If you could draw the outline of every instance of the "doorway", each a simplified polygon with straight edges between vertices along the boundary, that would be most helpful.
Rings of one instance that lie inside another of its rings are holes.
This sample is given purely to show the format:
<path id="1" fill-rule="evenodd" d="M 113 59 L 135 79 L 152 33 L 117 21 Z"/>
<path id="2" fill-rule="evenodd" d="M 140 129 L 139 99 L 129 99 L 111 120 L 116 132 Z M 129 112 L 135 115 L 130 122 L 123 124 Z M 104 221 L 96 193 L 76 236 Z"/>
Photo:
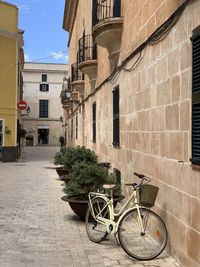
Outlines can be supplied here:
<path id="1" fill-rule="evenodd" d="M 49 144 L 49 129 L 38 129 L 38 145 L 45 145 Z"/>
<path id="2" fill-rule="evenodd" d="M 33 143 L 34 140 L 32 136 L 27 136 L 26 139 L 26 146 L 33 146 L 33 145 L 34 141 Z"/>

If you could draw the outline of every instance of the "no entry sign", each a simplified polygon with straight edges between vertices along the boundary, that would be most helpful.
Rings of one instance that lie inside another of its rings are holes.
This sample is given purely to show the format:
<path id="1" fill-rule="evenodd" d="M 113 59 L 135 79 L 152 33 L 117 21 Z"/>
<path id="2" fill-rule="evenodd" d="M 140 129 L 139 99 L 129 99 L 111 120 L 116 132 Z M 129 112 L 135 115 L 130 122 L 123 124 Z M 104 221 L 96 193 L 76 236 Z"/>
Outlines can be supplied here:
<path id="1" fill-rule="evenodd" d="M 24 101 L 20 101 L 19 103 L 18 101 L 17 107 L 21 110 L 25 110 L 27 107 L 27 103 Z"/>

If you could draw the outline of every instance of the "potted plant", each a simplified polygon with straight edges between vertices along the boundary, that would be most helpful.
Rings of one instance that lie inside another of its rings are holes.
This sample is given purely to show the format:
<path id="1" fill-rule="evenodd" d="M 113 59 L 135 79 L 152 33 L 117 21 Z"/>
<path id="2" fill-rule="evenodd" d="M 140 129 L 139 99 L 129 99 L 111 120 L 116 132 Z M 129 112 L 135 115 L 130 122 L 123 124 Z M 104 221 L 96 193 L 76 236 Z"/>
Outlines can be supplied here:
<path id="1" fill-rule="evenodd" d="M 58 167 L 60 168 L 56 169 L 59 176 L 67 175 L 71 172 L 72 168 L 75 163 L 80 162 L 97 163 L 97 156 L 94 152 L 89 149 L 85 148 L 84 146 L 80 146 L 72 147 L 68 146 L 70 147 L 62 148 L 60 152 L 57 152 L 55 156 L 54 157 L 54 164 L 57 165 L 61 165 L 64 167 Z"/>
<path id="2" fill-rule="evenodd" d="M 74 212 L 82 219 L 84 220 L 88 205 L 88 193 L 91 192 L 103 191 L 103 184 L 110 183 L 114 183 L 114 176 L 108 173 L 105 167 L 99 165 L 96 163 L 80 162 L 73 165 L 72 171 L 69 176 L 70 179 L 68 184 L 65 186 L 64 191 L 67 195 L 63 196 L 61 200 L 67 201 Z M 121 194 L 121 188 L 119 184 L 114 191 L 114 200 L 116 204 L 119 201 L 124 198 Z"/>

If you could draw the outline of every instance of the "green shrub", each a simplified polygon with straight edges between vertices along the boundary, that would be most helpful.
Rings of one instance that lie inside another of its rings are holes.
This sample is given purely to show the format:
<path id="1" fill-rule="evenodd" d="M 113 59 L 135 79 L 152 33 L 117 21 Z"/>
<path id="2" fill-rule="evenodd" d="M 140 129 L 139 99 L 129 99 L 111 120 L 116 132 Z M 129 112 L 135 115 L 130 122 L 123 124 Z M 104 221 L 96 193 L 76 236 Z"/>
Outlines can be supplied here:
<path id="1" fill-rule="evenodd" d="M 64 190 L 65 193 L 69 194 L 78 195 L 82 194 L 87 196 L 89 192 L 93 191 L 102 190 L 102 186 L 107 182 L 108 176 L 106 169 L 96 164 L 89 164 L 86 162 L 80 162 L 75 164 L 74 165 L 71 173 L 69 176 L 70 181 L 69 182 L 66 186 Z"/>
<path id="2" fill-rule="evenodd" d="M 72 171 L 69 176 L 69 182 L 66 186 L 65 184 L 64 192 L 68 194 L 75 195 L 82 195 L 83 199 L 88 197 L 88 193 L 91 192 L 103 191 L 103 184 L 115 183 L 115 178 L 113 174 L 108 174 L 107 169 L 103 167 L 98 165 L 97 163 L 80 162 L 73 165 Z M 114 190 L 114 195 L 120 195 L 121 191 L 121 186 L 119 185 L 118 184 Z"/>
<path id="3" fill-rule="evenodd" d="M 80 162 L 97 163 L 97 156 L 94 152 L 89 149 L 88 149 L 83 146 L 78 146 L 74 147 L 70 147 L 62 148 L 60 152 L 57 152 L 55 156 L 54 157 L 54 164 L 57 165 L 64 165 L 65 168 L 71 171 L 74 164 Z"/>

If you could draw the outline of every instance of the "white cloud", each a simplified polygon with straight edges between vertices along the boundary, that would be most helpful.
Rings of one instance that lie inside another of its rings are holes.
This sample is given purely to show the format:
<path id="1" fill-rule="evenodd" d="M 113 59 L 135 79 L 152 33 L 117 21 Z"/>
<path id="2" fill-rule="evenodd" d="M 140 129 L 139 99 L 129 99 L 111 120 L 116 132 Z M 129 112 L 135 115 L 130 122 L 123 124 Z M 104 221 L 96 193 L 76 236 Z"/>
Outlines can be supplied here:
<path id="1" fill-rule="evenodd" d="M 20 5 L 19 7 L 19 11 L 22 13 L 29 13 L 31 9 L 30 8 L 28 5 Z"/>
<path id="2" fill-rule="evenodd" d="M 29 62 L 30 60 L 30 58 L 28 54 L 25 54 L 24 57 L 25 58 L 25 62 Z"/>
<path id="3" fill-rule="evenodd" d="M 67 61 L 68 61 L 68 55 L 64 54 L 66 53 L 60 52 L 51 52 L 50 55 L 55 59 L 63 59 Z"/>

